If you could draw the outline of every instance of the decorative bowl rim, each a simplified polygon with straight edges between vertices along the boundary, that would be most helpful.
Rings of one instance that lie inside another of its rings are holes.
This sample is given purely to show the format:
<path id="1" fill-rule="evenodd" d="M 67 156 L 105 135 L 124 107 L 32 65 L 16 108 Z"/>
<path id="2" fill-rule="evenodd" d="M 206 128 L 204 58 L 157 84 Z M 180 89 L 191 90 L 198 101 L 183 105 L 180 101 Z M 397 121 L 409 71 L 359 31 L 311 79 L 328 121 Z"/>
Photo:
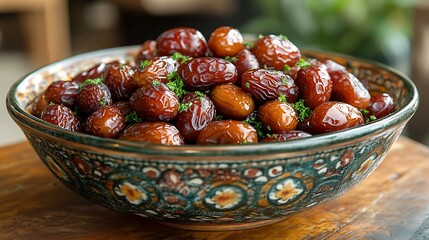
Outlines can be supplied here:
<path id="1" fill-rule="evenodd" d="M 302 50 L 302 54 L 322 54 L 360 62 L 374 66 L 396 76 L 401 79 L 409 93 L 407 100 L 404 105 L 393 113 L 385 117 L 364 125 L 336 132 L 317 135 L 311 137 L 284 142 L 273 142 L 253 144 L 227 145 L 190 145 L 174 146 L 121 140 L 105 138 L 67 130 L 46 122 L 30 114 L 20 103 L 17 99 L 15 94 L 20 85 L 26 80 L 52 68 L 98 57 L 107 57 L 112 54 L 124 55 L 139 47 L 136 45 L 97 50 L 75 55 L 47 65 L 33 71 L 18 79 L 9 89 L 6 100 L 7 109 L 11 117 L 18 123 L 61 139 L 86 145 L 93 145 L 97 142 L 96 147 L 102 149 L 135 153 L 164 155 L 175 156 L 215 156 L 260 155 L 270 153 L 285 153 L 325 147 L 331 145 L 344 143 L 351 140 L 363 137 L 408 121 L 417 109 L 419 100 L 419 95 L 415 84 L 406 75 L 391 67 L 378 62 L 337 53 L 315 50 Z"/>

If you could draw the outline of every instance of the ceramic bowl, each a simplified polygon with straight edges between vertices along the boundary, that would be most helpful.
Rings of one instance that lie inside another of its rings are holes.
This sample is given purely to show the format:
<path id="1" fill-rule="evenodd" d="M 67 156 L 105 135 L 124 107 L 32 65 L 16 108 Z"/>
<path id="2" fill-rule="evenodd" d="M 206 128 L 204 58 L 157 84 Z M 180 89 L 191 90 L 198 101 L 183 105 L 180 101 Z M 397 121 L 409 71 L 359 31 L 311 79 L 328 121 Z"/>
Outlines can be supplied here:
<path id="1" fill-rule="evenodd" d="M 418 94 L 415 86 L 409 78 L 387 66 L 342 55 L 310 51 L 304 51 L 304 55 L 313 58 L 329 58 L 346 66 L 374 92 L 388 92 L 395 100 L 398 109 L 391 115 L 362 126 L 342 131 L 287 142 L 267 143 L 252 145 L 240 145 L 198 146 L 194 145 L 168 146 L 108 139 L 68 131 L 42 121 L 27 112 L 28 105 L 53 81 L 66 79 L 96 63 L 128 59 L 136 47 L 132 46 L 97 51 L 79 55 L 57 62 L 39 69 L 18 80 L 11 88 L 7 97 L 7 107 L 10 115 L 22 130 L 42 161 L 61 182 L 87 199 L 113 210 L 139 215 L 177 228 L 199 230 L 225 230 L 250 228 L 269 224 L 283 220 L 291 214 L 302 211 L 342 195 L 365 178 L 378 166 L 409 120 L 415 112 L 418 105 Z"/>

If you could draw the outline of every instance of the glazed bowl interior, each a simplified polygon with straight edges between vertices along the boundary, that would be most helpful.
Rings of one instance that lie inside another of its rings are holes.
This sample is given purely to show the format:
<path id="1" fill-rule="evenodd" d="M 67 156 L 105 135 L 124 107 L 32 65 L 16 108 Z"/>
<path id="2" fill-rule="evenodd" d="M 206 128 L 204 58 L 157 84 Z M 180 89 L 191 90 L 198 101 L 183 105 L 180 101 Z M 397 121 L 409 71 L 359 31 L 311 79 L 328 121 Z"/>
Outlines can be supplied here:
<path id="1" fill-rule="evenodd" d="M 328 58 L 346 66 L 362 81 L 369 87 L 371 93 L 387 92 L 393 97 L 396 103 L 396 112 L 372 123 L 355 128 L 328 134 L 322 134 L 290 143 L 283 142 L 253 145 L 232 145 L 198 146 L 194 145 L 176 146 L 168 146 L 146 143 L 139 143 L 115 140 L 68 131 L 45 122 L 29 114 L 28 107 L 41 92 L 53 81 L 69 79 L 81 71 L 97 63 L 116 60 L 127 61 L 131 60 L 133 52 L 137 46 L 132 46 L 98 51 L 75 56 L 39 69 L 29 74 L 18 81 L 12 86 L 8 94 L 7 103 L 10 114 L 16 120 L 15 116 L 19 116 L 19 119 L 25 118 L 29 127 L 38 129 L 45 133 L 56 137 L 69 139 L 82 144 L 97 145 L 97 147 L 135 153 L 156 153 L 164 155 L 192 157 L 196 155 L 205 156 L 220 156 L 243 155 L 253 156 L 264 154 L 282 153 L 321 148 L 332 145 L 353 140 L 395 125 L 399 123 L 405 123 L 414 113 L 418 104 L 418 95 L 415 85 L 403 74 L 387 66 L 374 62 L 336 54 L 312 51 L 303 51 L 304 56 L 317 59 Z M 379 78 L 379 82 L 375 81 L 369 81 L 370 78 Z M 387 76 L 394 79 L 386 79 Z"/>
<path id="2" fill-rule="evenodd" d="M 70 188 L 91 201 L 114 210 L 134 214 L 153 219 L 174 227 L 197 230 L 224 230 L 250 228 L 270 224 L 284 219 L 290 214 L 302 211 L 339 196 L 364 179 L 379 165 L 389 149 L 401 133 L 405 125 L 415 112 L 418 105 L 418 92 L 412 81 L 404 75 L 393 69 L 382 64 L 341 55 L 314 51 L 303 51 L 304 56 L 317 59 L 328 58 L 345 66 L 367 86 L 371 93 L 387 92 L 395 99 L 396 111 L 385 117 L 361 126 L 337 132 L 284 142 L 252 144 L 199 146 L 195 145 L 171 146 L 103 138 L 66 130 L 42 121 L 28 112 L 28 108 L 37 96 L 53 81 L 66 80 L 97 63 L 116 60 L 130 61 L 138 46 L 102 50 L 78 55 L 41 68 L 21 78 L 10 89 L 7 98 L 7 107 L 10 115 L 22 130 L 40 158 L 56 177 Z"/>

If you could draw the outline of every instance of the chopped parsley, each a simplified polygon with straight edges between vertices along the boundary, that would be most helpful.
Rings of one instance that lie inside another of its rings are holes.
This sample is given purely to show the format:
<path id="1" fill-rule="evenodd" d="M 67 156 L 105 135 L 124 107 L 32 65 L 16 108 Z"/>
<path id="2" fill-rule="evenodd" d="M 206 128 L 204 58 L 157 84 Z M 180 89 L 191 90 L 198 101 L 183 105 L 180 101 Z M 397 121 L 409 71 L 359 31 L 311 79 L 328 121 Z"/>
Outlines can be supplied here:
<path id="1" fill-rule="evenodd" d="M 252 49 L 254 45 L 254 43 L 252 42 L 247 42 L 249 41 L 245 42 L 244 43 L 245 47 L 249 48 L 247 49 Z"/>
<path id="2" fill-rule="evenodd" d="M 364 109 L 362 110 L 361 111 L 361 112 L 365 119 L 366 124 L 367 123 L 377 120 L 377 117 L 373 115 L 368 115 L 370 114 L 369 110 L 365 109 Z"/>
<path id="3" fill-rule="evenodd" d="M 219 121 L 223 119 L 223 115 L 217 115 L 216 117 L 216 121 Z"/>
<path id="4" fill-rule="evenodd" d="M 226 60 L 232 63 L 233 63 L 237 61 L 237 58 L 235 56 L 231 57 L 230 56 L 226 56 L 225 59 Z"/>
<path id="5" fill-rule="evenodd" d="M 287 103 L 287 99 L 285 95 L 281 93 L 279 93 L 278 100 L 279 101 Z"/>
<path id="6" fill-rule="evenodd" d="M 142 121 L 142 119 L 137 115 L 138 114 L 134 111 L 129 114 L 130 115 L 125 116 L 125 121 L 128 123 L 138 123 Z"/>
<path id="7" fill-rule="evenodd" d="M 93 79 L 87 79 L 79 86 L 79 90 L 80 90 L 87 85 L 97 85 L 103 82 L 104 80 L 104 78 L 97 78 Z"/>
<path id="8" fill-rule="evenodd" d="M 265 35 L 259 34 L 258 33 L 258 38 L 263 38 L 264 36 Z"/>
<path id="9" fill-rule="evenodd" d="M 282 83 L 288 87 L 289 87 L 289 83 L 286 78 L 281 78 Z"/>
<path id="10" fill-rule="evenodd" d="M 306 68 L 311 66 L 310 62 L 306 61 L 306 60 L 302 58 L 296 63 L 296 67 L 297 66 L 301 68 Z"/>
<path id="11" fill-rule="evenodd" d="M 266 125 L 268 126 L 266 127 L 268 131 L 272 132 L 271 131 L 271 129 L 270 125 Z"/>
<path id="12" fill-rule="evenodd" d="M 304 101 L 305 100 L 301 99 L 300 100 L 294 103 L 292 103 L 292 106 L 298 114 L 298 121 L 301 122 L 305 119 L 309 117 L 310 117 L 312 112 L 310 108 L 309 108 L 304 105 Z"/>
<path id="13" fill-rule="evenodd" d="M 250 88 L 250 84 L 251 83 L 247 82 L 244 84 L 246 88 Z"/>
<path id="14" fill-rule="evenodd" d="M 184 89 L 184 83 L 182 79 L 177 73 L 175 70 L 174 72 L 170 73 L 167 78 L 168 78 L 169 82 L 165 84 L 168 86 L 167 87 L 171 90 L 176 93 L 176 95 L 180 98 L 186 94 L 187 93 L 189 92 Z"/>
<path id="15" fill-rule="evenodd" d="M 199 91 L 196 91 L 194 92 L 197 96 L 202 97 L 207 96 L 205 94 Z"/>
<path id="16" fill-rule="evenodd" d="M 287 41 L 289 39 L 284 35 L 281 34 L 277 36 L 280 37 L 283 41 Z"/>
<path id="17" fill-rule="evenodd" d="M 120 64 L 119 69 L 121 70 L 125 69 L 125 64 Z"/>
<path id="18" fill-rule="evenodd" d="M 249 142 L 247 140 L 243 140 L 240 144 L 247 144 Z"/>
<path id="19" fill-rule="evenodd" d="M 185 103 L 180 103 L 178 110 L 180 114 L 181 113 L 188 110 L 191 106 L 192 104 L 192 102 L 189 102 Z"/>
<path id="20" fill-rule="evenodd" d="M 290 71 L 291 69 L 291 67 L 290 66 L 286 64 L 287 65 L 285 65 L 283 70 L 286 72 Z"/>
<path id="21" fill-rule="evenodd" d="M 144 69 L 145 68 L 149 66 L 151 62 L 149 61 L 151 60 L 145 60 L 140 62 L 140 67 Z"/>
<path id="22" fill-rule="evenodd" d="M 252 125 L 254 127 L 257 133 L 259 138 L 263 138 L 265 134 L 264 133 L 263 129 L 263 125 L 261 121 L 255 116 L 251 116 L 242 122 Z"/>
<path id="23" fill-rule="evenodd" d="M 182 63 L 187 61 L 193 58 L 190 57 L 187 57 L 178 52 L 174 52 L 171 56 L 172 59 L 179 62 L 180 63 Z"/>
<path id="24" fill-rule="evenodd" d="M 158 87 L 160 85 L 160 81 L 156 80 L 155 80 L 152 82 L 153 86 Z"/>
<path id="25" fill-rule="evenodd" d="M 103 98 L 99 100 L 99 104 L 102 106 L 104 106 L 106 101 L 106 100 L 107 99 Z"/>

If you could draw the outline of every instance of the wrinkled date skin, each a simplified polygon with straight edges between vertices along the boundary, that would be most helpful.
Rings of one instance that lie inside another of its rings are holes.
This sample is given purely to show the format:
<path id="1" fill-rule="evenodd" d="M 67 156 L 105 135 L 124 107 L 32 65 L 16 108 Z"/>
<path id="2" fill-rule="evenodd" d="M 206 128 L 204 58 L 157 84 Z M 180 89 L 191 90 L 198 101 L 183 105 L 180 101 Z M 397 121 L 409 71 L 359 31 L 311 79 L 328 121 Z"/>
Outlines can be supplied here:
<path id="1" fill-rule="evenodd" d="M 195 58 L 187 61 L 183 63 L 179 66 L 177 71 L 179 75 L 183 80 L 186 88 L 190 90 L 206 90 L 216 85 L 223 83 L 235 83 L 237 79 L 237 72 L 235 66 L 231 63 L 223 59 L 211 57 L 203 57 L 199 58 Z"/>
<path id="2" fill-rule="evenodd" d="M 137 87 L 132 80 L 134 73 L 134 69 L 130 66 L 126 64 L 117 63 L 113 63 L 108 67 L 106 71 L 104 83 L 109 89 L 111 93 L 113 99 L 117 100 L 121 100 L 128 99 L 131 95 L 137 88 Z"/>
<path id="3" fill-rule="evenodd" d="M 159 81 L 164 83 L 168 83 L 168 75 L 177 70 L 178 62 L 170 57 L 165 57 L 165 56 L 150 60 L 149 65 L 144 68 L 139 67 L 135 73 L 132 80 L 138 87 L 142 87 L 143 85 L 150 84 L 154 81 Z"/>
<path id="4" fill-rule="evenodd" d="M 157 49 L 157 44 L 155 40 L 148 40 L 144 42 L 143 43 L 140 47 L 135 58 L 135 63 L 136 65 L 140 65 L 141 61 L 150 60 L 158 56 Z"/>
<path id="5" fill-rule="evenodd" d="M 218 28 L 213 31 L 210 37 L 208 42 L 208 46 L 210 50 L 214 56 L 223 58 L 223 57 L 236 55 L 237 53 L 245 48 L 245 46 L 243 42 L 243 38 L 240 32 L 235 28 L 227 26 L 223 26 Z"/>
<path id="6" fill-rule="evenodd" d="M 51 83 L 48 87 L 44 92 L 45 100 L 49 103 L 62 104 L 67 106 L 70 107 L 74 105 L 77 95 L 79 91 L 79 86 L 80 85 L 75 82 L 71 81 L 58 81 Z"/>
<path id="7" fill-rule="evenodd" d="M 190 107 L 177 115 L 176 122 L 176 126 L 186 141 L 195 142 L 196 139 L 200 131 L 205 128 L 208 124 L 214 120 L 216 115 L 216 110 L 214 105 L 212 101 L 206 96 L 197 96 L 194 92 L 190 92 L 183 97 L 182 103 L 190 103 Z"/>
<path id="8" fill-rule="evenodd" d="M 249 124 L 240 121 L 230 120 L 213 121 L 205 128 L 201 131 L 197 138 L 197 144 L 203 145 L 206 144 L 231 144 L 254 143 L 258 143 L 258 136 L 256 130 Z"/>
<path id="9" fill-rule="evenodd" d="M 386 116 L 391 113 L 395 110 L 395 104 L 393 99 L 390 95 L 386 93 L 381 93 L 383 94 L 378 94 L 371 97 L 370 103 L 368 108 L 366 109 L 369 111 L 370 115 L 374 115 L 376 118 L 380 118 Z"/>
<path id="10" fill-rule="evenodd" d="M 235 85 L 231 84 L 221 84 L 214 87 L 210 94 L 210 98 L 211 98 L 219 113 L 225 117 L 234 119 L 239 120 L 246 118 L 254 109 L 255 105 L 253 99 L 243 90 L 239 87 Z"/>
<path id="11" fill-rule="evenodd" d="M 111 105 L 112 103 L 112 99 L 111 94 L 108 88 L 105 84 L 101 83 L 99 84 L 89 84 L 82 87 L 77 96 L 76 103 L 77 107 L 78 107 L 80 112 L 84 113 L 85 115 L 89 115 L 96 110 L 102 106 Z"/>
<path id="12" fill-rule="evenodd" d="M 273 67 L 275 70 L 283 71 L 286 65 L 291 67 L 295 65 L 301 58 L 301 54 L 298 48 L 290 41 L 279 36 L 271 35 L 260 37 L 255 43 L 252 51 L 258 60 L 261 66 Z"/>
<path id="13" fill-rule="evenodd" d="M 128 126 L 121 135 L 118 139 L 132 141 L 148 142 L 157 144 L 170 145 L 180 145 L 184 144 L 183 138 L 177 128 L 173 125 L 168 123 L 162 122 L 141 122 L 143 123 L 138 123 Z"/>
<path id="14" fill-rule="evenodd" d="M 179 27 L 168 30 L 159 35 L 159 36 L 156 40 L 158 52 L 159 55 L 163 56 L 167 55 L 171 55 L 176 52 L 178 52 L 185 56 L 196 57 L 201 57 L 205 55 L 207 48 L 207 43 L 203 35 L 198 30 L 191 28 L 183 27 Z"/>
<path id="15" fill-rule="evenodd" d="M 274 133 L 284 131 L 290 131 L 295 129 L 298 123 L 298 118 L 295 110 L 290 104 L 276 100 L 270 101 L 259 107 L 258 112 L 259 119 L 262 121 L 264 127 L 269 131 Z"/>
<path id="16" fill-rule="evenodd" d="M 262 139 L 260 142 L 275 142 L 288 141 L 302 138 L 311 137 L 312 135 L 306 132 L 297 130 L 292 130 L 290 131 L 283 131 L 272 134 L 270 134 Z"/>
<path id="17" fill-rule="evenodd" d="M 48 106 L 42 111 L 41 115 L 41 119 L 45 121 L 58 126 L 65 129 L 77 132 L 79 132 L 81 128 L 80 127 L 80 123 L 78 119 L 74 114 L 72 110 L 71 110 L 67 107 L 63 105 L 55 104 L 53 104 Z"/>
<path id="18" fill-rule="evenodd" d="M 106 70 L 111 63 L 102 63 L 95 65 L 89 69 L 81 72 L 72 78 L 72 81 L 77 83 L 80 84 L 84 82 L 85 80 L 89 79 L 104 78 L 104 73 L 105 75 Z"/>
<path id="19" fill-rule="evenodd" d="M 347 103 L 359 109 L 366 109 L 370 102 L 371 97 L 369 92 L 359 80 L 352 74 L 345 70 L 339 71 L 328 71 L 332 81 L 333 85 L 331 97 L 331 100 L 335 101 L 339 101 Z"/>
<path id="20" fill-rule="evenodd" d="M 132 107 L 136 112 L 139 117 L 143 120 L 154 121 L 165 121 L 167 122 L 173 120 L 177 115 L 180 102 L 178 98 L 175 93 L 170 90 L 164 83 L 158 81 L 158 84 L 146 85 L 140 88 L 134 92 L 130 99 Z"/>
<path id="21" fill-rule="evenodd" d="M 246 71 L 242 76 L 241 83 L 241 88 L 250 93 L 256 100 L 260 102 L 264 102 L 276 99 L 282 94 L 285 96 L 288 102 L 296 102 L 298 98 L 298 88 L 292 78 L 282 72 L 262 69 L 255 69 Z"/>
<path id="22" fill-rule="evenodd" d="M 298 84 L 300 98 L 304 99 L 304 102 L 306 106 L 312 109 L 325 102 L 329 101 L 332 93 L 333 84 L 331 78 L 328 73 L 325 66 L 317 64 L 313 64 L 310 66 L 305 68 L 301 68 L 298 72 L 296 82 L 297 86 Z"/>
<path id="23" fill-rule="evenodd" d="M 122 113 L 117 107 L 111 106 L 103 106 L 96 111 L 91 114 L 86 121 L 84 128 L 84 131 L 92 135 L 109 138 L 117 138 L 120 133 L 125 129 L 126 125 L 125 118 Z"/>
<path id="24" fill-rule="evenodd" d="M 333 101 L 323 103 L 314 109 L 310 118 L 310 125 L 313 132 L 318 134 L 332 132 L 341 130 L 362 125 L 365 121 L 363 116 L 361 112 L 356 108 L 346 103 L 339 102 Z"/>
<path id="25" fill-rule="evenodd" d="M 238 74 L 237 85 L 241 85 L 241 78 L 244 72 L 251 69 L 258 69 L 259 67 L 259 63 L 258 61 L 251 51 L 247 49 L 243 49 L 242 51 L 238 52 L 235 56 L 235 61 L 231 62 L 235 65 Z"/>

